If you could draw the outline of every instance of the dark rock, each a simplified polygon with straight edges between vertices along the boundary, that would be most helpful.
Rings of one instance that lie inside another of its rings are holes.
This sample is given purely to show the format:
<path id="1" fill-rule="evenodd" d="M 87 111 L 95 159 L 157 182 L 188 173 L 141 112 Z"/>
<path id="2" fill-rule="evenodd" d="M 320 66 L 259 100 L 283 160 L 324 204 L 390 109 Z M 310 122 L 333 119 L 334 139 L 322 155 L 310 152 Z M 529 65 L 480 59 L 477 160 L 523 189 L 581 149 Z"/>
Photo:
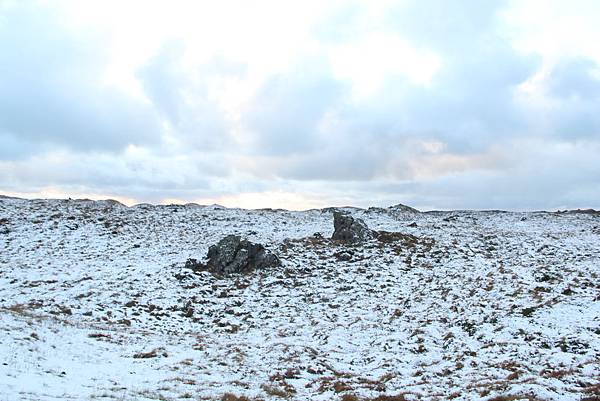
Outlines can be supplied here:
<path id="1" fill-rule="evenodd" d="M 373 238 L 373 233 L 366 225 L 363 220 L 355 218 L 350 215 L 338 212 L 334 212 L 334 232 L 332 238 L 334 240 L 338 240 L 351 243 L 363 242 Z"/>
<path id="2" fill-rule="evenodd" d="M 185 268 L 193 270 L 199 270 L 206 265 L 196 259 L 192 258 L 189 258 L 185 263 Z M 179 280 L 183 280 L 186 276 L 181 274 L 181 278 L 178 277 Z"/>
<path id="3" fill-rule="evenodd" d="M 562 294 L 566 296 L 569 296 L 573 294 L 575 292 L 569 287 L 566 288 L 566 289 L 562 291 Z"/>
<path id="4" fill-rule="evenodd" d="M 8 227 L 9 222 L 8 218 L 0 218 L 0 234 L 9 234 L 10 231 Z"/>
<path id="5" fill-rule="evenodd" d="M 182 307 L 183 312 L 183 316 L 188 318 L 192 318 L 194 314 L 194 308 L 191 300 L 188 300 L 183 308 Z"/>
<path id="6" fill-rule="evenodd" d="M 537 310 L 538 307 L 534 306 L 535 307 L 528 307 L 524 308 L 521 312 L 523 316 L 527 317 L 531 317 L 533 313 Z"/>
<path id="7" fill-rule="evenodd" d="M 334 254 L 334 255 L 338 261 L 351 261 L 353 256 L 352 253 L 344 251 L 340 252 L 338 252 Z"/>
<path id="8" fill-rule="evenodd" d="M 281 263 L 278 257 L 264 248 L 262 244 L 255 244 L 247 240 L 242 240 L 240 236 L 232 235 L 228 235 L 218 242 L 220 243 L 210 246 L 207 256 L 208 260 L 206 264 L 200 263 L 194 259 L 189 259 L 186 263 L 186 267 L 195 270 L 206 270 L 218 274 L 225 275 L 233 273 L 243 273 L 258 269 L 272 268 L 280 265 Z"/>

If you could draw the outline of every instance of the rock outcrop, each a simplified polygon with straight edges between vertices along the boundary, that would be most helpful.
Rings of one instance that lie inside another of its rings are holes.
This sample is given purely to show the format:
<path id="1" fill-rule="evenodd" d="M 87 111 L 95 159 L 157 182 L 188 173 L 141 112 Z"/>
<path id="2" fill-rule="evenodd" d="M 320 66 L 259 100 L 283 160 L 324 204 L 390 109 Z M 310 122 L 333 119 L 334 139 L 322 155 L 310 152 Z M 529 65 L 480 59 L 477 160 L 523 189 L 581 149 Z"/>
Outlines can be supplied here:
<path id="1" fill-rule="evenodd" d="M 228 235 L 217 243 L 209 248 L 207 256 L 208 261 L 205 263 L 200 263 L 193 259 L 186 261 L 186 267 L 196 270 L 206 270 L 221 275 L 226 275 L 234 273 L 245 273 L 257 269 L 264 269 L 279 266 L 281 263 L 278 257 L 264 248 L 262 244 L 255 244 L 236 235 Z"/>
<path id="2" fill-rule="evenodd" d="M 348 214 L 344 214 L 339 212 L 334 212 L 334 231 L 332 239 L 352 243 L 357 243 L 366 241 L 373 238 L 373 233 L 361 219 L 355 218 Z"/>
<path id="3" fill-rule="evenodd" d="M 389 211 L 407 213 L 421 213 L 416 209 L 403 204 L 397 204 L 387 208 L 388 210 Z"/>

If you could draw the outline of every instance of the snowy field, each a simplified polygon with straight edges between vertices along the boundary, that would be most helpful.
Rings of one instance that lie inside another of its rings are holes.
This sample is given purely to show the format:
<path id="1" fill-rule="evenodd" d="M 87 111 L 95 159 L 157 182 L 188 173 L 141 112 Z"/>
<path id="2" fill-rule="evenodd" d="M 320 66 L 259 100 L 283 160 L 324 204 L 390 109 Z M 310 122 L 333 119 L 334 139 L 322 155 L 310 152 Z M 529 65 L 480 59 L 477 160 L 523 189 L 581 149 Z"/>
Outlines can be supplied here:
<path id="1" fill-rule="evenodd" d="M 400 208 L 349 210 L 373 229 L 398 232 L 353 247 L 328 240 L 333 231 L 331 209 L 301 212 L 226 209 L 214 206 L 125 206 L 109 201 L 28 200 L 0 199 L 0 401 L 31 400 L 387 400 L 600 400 L 600 216 L 592 213 L 410 212 Z M 187 258 L 203 258 L 209 246 L 232 232 L 262 244 L 281 257 L 282 267 L 219 279 L 206 272 L 197 274 L 183 267 Z"/>

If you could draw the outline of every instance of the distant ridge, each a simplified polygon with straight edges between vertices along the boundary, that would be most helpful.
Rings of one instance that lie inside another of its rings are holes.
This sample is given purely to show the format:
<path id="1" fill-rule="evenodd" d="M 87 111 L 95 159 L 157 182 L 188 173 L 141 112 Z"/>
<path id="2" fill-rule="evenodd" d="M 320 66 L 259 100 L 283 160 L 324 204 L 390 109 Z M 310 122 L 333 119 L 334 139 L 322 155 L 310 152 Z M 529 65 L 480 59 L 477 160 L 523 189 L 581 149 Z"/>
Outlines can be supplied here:
<path id="1" fill-rule="evenodd" d="M 560 214 L 585 214 L 596 215 L 600 215 L 600 210 L 596 210 L 591 208 L 589 209 L 580 209 L 565 210 L 563 211 L 559 210 L 555 213 Z"/>
<path id="2" fill-rule="evenodd" d="M 422 213 L 418 210 L 401 203 L 387 207 L 369 207 L 368 209 L 354 206 L 332 206 L 320 208 L 307 209 L 302 211 L 319 211 L 323 213 L 332 213 L 336 211 L 355 212 L 389 212 L 412 213 Z M 200 204 L 192 202 L 184 204 L 172 204 L 168 205 L 158 204 L 154 204 L 146 202 L 142 202 L 130 206 L 136 208 L 172 207 L 205 208 L 216 210 L 234 209 L 245 210 L 254 210 L 268 212 L 277 212 L 290 211 L 292 210 L 281 208 L 274 208 L 268 207 L 252 209 L 248 209 L 237 207 L 228 207 L 215 203 L 208 205 Z M 100 199 L 96 200 L 92 199 L 84 198 L 75 199 L 71 198 L 42 198 L 34 199 L 14 197 L 0 194 L 0 199 L 13 200 L 35 200 L 58 201 L 66 202 L 95 203 L 113 206 L 130 207 L 114 199 Z"/>
<path id="3" fill-rule="evenodd" d="M 318 211 L 324 213 L 332 213 L 336 211 L 340 211 L 350 213 L 356 212 L 375 213 L 408 213 L 415 214 L 419 213 L 430 214 L 435 214 L 453 212 L 503 213 L 546 213 L 562 215 L 567 214 L 585 214 L 589 215 L 600 216 L 600 209 L 587 208 L 567 209 L 527 210 L 478 209 L 437 209 L 422 211 L 401 203 L 386 207 L 374 206 L 365 208 L 353 206 L 334 206 L 296 210 L 269 207 L 257 208 L 229 207 L 214 203 L 209 205 L 196 203 L 192 202 L 183 204 L 165 204 L 144 202 L 133 204 L 130 206 L 112 198 L 104 199 L 74 198 L 36 198 L 18 197 L 0 194 L 0 200 L 35 201 L 49 201 L 64 202 L 87 203 L 95 203 L 99 205 L 124 207 L 125 208 L 183 207 L 192 208 L 204 208 L 216 210 L 251 210 L 267 212 L 271 212 L 296 211 L 301 212 Z"/>
<path id="4" fill-rule="evenodd" d="M 420 213 L 420 211 L 416 209 L 406 205 L 402 204 L 399 203 L 399 204 L 394 205 L 387 208 L 389 210 L 404 212 L 415 213 Z"/>

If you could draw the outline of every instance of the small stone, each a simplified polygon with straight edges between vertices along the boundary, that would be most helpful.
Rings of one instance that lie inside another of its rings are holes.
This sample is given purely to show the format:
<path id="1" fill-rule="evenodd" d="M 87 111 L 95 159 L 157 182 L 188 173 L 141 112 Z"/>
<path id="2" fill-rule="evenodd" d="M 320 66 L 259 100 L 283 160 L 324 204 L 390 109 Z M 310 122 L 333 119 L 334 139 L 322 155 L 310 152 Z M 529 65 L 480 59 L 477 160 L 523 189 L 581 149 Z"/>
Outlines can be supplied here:
<path id="1" fill-rule="evenodd" d="M 336 259 L 339 261 L 351 261 L 352 259 L 352 254 L 348 252 L 339 252 L 335 254 Z"/>

